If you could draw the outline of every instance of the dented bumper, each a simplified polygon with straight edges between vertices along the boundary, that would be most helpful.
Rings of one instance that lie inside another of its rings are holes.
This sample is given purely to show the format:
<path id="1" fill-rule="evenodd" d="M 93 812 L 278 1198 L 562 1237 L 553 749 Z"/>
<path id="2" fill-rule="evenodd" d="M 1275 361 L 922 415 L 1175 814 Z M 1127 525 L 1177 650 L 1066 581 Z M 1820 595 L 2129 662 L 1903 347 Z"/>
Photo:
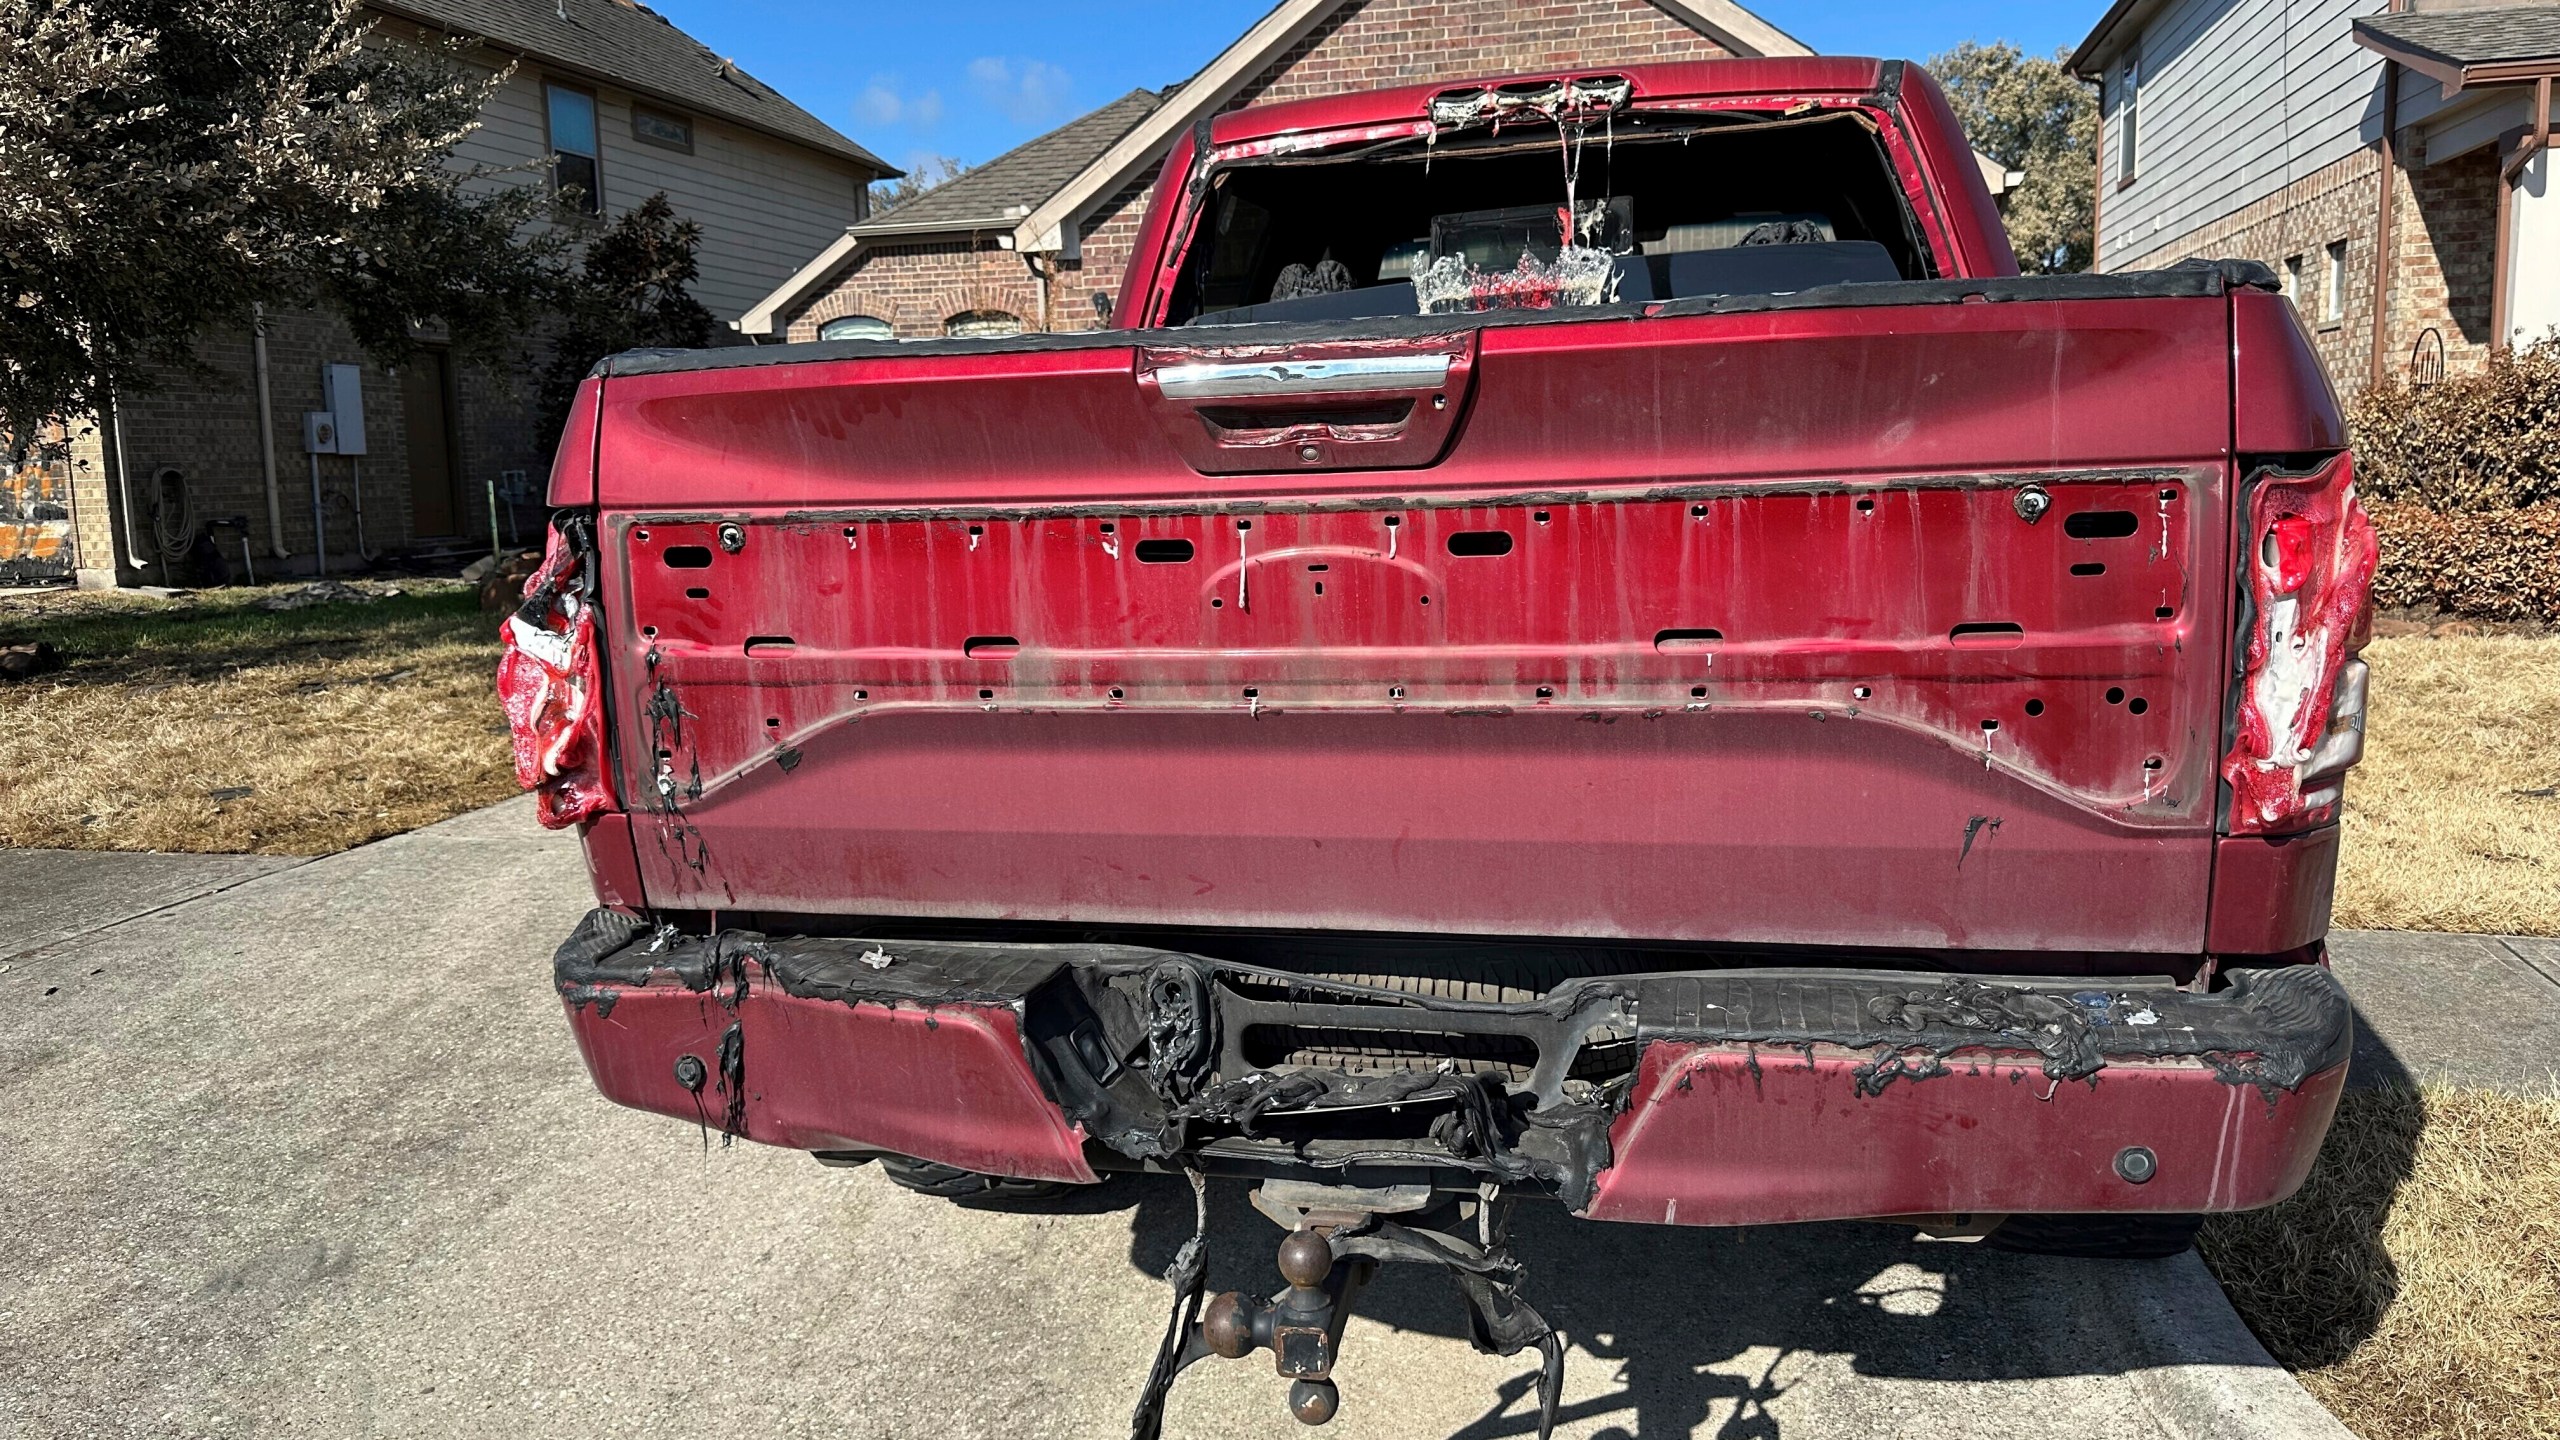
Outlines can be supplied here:
<path id="1" fill-rule="evenodd" d="M 2316 964 L 2236 970 L 2210 995 L 2157 980 L 2007 980 L 1848 969 L 1749 969 L 1588 976 L 1518 1002 L 1478 1001 L 1126 945 L 678 935 L 599 909 L 558 951 L 555 975 L 589 1071 L 608 1098 L 759 1142 L 812 1150 L 884 1151 L 1024 1178 L 1091 1182 L 1104 1170 L 1173 1165 L 1364 1183 L 1427 1177 L 1447 1187 L 1550 1194 L 1589 1219 L 1722 1225 L 1912 1214 L 2234 1210 L 2273 1203 L 2300 1185 L 2334 1112 L 2350 1043 L 2349 1005 L 2331 975 Z"/>

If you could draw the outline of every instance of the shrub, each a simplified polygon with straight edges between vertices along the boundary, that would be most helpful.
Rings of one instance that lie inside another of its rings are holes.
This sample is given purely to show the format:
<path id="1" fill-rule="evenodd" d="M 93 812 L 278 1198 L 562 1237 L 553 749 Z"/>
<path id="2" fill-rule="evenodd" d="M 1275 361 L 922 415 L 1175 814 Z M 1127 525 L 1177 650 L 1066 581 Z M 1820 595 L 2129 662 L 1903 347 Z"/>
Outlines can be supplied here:
<path id="1" fill-rule="evenodd" d="M 2544 339 L 2518 351 L 2493 351 L 2483 369 L 2421 388 L 2395 384 L 2369 388 L 2350 404 L 2349 415 L 2359 491 L 2369 503 L 2422 504 L 2438 511 L 2499 511 L 2560 501 L 2560 339 Z"/>
<path id="2" fill-rule="evenodd" d="M 2501 511 L 2448 513 L 2415 503 L 2373 503 L 2368 507 L 2380 539 L 2380 560 L 2375 582 L 2375 603 L 2380 606 L 2429 608 L 2483 620 L 2560 623 L 2560 501 Z"/>

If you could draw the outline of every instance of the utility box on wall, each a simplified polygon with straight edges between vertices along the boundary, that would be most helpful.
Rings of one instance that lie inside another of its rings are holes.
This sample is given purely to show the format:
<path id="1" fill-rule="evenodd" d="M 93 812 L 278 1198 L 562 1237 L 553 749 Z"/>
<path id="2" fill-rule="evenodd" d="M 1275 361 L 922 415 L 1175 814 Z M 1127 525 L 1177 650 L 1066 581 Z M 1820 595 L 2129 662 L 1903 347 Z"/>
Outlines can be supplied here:
<path id="1" fill-rule="evenodd" d="M 324 366 L 323 385 L 326 408 L 334 418 L 335 447 L 325 452 L 346 455 L 367 454 L 366 435 L 360 365 L 335 363 Z"/>

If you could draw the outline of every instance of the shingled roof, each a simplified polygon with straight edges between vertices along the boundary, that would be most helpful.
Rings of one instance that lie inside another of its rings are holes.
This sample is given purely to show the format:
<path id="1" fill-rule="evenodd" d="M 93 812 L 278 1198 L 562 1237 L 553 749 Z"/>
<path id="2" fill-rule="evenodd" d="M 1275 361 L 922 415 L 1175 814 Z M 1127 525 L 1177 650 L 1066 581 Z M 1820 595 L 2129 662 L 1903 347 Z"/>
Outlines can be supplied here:
<path id="1" fill-rule="evenodd" d="M 851 228 L 856 235 L 1011 226 L 1057 192 L 1164 102 L 1161 94 L 1139 88 L 1106 105 L 1030 141 Z"/>
<path id="2" fill-rule="evenodd" d="M 707 48 L 653 10 L 629 0 L 372 0 L 373 8 L 634 89 L 665 101 L 855 162 L 886 178 L 903 173 Z"/>
<path id="3" fill-rule="evenodd" d="M 2560 6 L 2443 12 L 2408 12 L 2360 18 L 2354 22 L 2355 31 L 2390 41 L 2393 48 L 2451 65 L 2469 66 L 2560 59 Z"/>

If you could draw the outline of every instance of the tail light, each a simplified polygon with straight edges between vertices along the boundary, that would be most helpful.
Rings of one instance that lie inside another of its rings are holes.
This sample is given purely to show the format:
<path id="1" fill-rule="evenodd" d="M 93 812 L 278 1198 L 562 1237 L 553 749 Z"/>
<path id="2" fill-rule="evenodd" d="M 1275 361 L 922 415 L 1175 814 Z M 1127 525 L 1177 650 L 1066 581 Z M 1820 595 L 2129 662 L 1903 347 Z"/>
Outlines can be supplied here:
<path id="1" fill-rule="evenodd" d="M 2350 457 L 2342 455 L 2307 473 L 2262 472 L 2248 497 L 2245 630 L 2241 638 L 2233 744 L 2221 767 L 2230 797 L 2227 828 L 2233 834 L 2274 833 L 2305 828 L 2335 818 L 2345 771 L 2361 759 L 2368 671 L 2356 656 L 2369 632 L 2371 592 L 2378 552 L 2374 529 L 2354 494 Z"/>
<path id="2" fill-rule="evenodd" d="M 568 520 L 552 529 L 542 566 L 526 585 L 523 602 L 505 623 L 496 686 L 509 722 L 516 775 L 521 785 L 537 794 L 538 819 L 547 828 L 564 828 L 614 805 L 605 769 L 601 674 L 595 647 L 593 550 L 582 520 Z"/>
<path id="3" fill-rule="evenodd" d="M 2312 564 L 2313 526 L 2303 515 L 2280 515 L 2270 522 L 2261 540 L 2261 563 L 2268 573 L 2269 582 L 2277 595 L 2297 594 L 2309 578 Z"/>

